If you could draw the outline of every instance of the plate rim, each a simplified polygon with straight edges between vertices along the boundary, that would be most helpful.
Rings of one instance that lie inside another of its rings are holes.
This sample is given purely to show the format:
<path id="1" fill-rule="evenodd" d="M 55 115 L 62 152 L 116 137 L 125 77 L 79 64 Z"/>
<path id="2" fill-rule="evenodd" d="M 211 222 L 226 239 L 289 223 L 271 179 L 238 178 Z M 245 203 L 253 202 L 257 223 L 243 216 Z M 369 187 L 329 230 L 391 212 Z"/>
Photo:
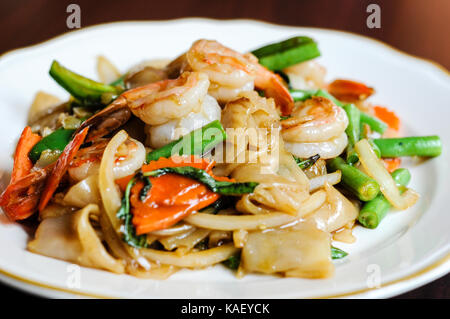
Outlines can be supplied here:
<path id="1" fill-rule="evenodd" d="M 443 66 L 435 61 L 408 53 L 382 41 L 368 36 L 346 31 L 317 27 L 309 27 L 277 24 L 254 19 L 216 19 L 197 17 L 161 20 L 127 20 L 103 23 L 97 24 L 66 32 L 34 44 L 6 51 L 0 54 L 0 64 L 7 62 L 8 58 L 16 56 L 52 43 L 77 34 L 120 25 L 140 24 L 144 25 L 161 23 L 172 24 L 187 22 L 226 24 L 241 23 L 280 28 L 295 28 L 332 33 L 339 33 L 354 38 L 360 38 L 378 45 L 407 57 L 429 67 L 435 72 L 450 79 L 450 72 Z M 376 289 L 368 288 L 332 295 L 304 297 L 302 298 L 365 298 L 370 297 L 370 293 L 378 291 L 375 298 L 384 298 L 391 297 L 424 285 L 445 275 L 450 272 L 450 253 L 448 252 L 442 257 L 431 259 L 431 262 L 412 273 L 382 284 Z M 87 298 L 117 298 L 112 296 L 102 295 L 60 287 L 22 277 L 0 268 L 0 281 L 17 289 L 40 296 L 51 297 L 59 297 L 63 296 Z M 411 280 L 416 280 L 405 287 L 401 285 Z"/>

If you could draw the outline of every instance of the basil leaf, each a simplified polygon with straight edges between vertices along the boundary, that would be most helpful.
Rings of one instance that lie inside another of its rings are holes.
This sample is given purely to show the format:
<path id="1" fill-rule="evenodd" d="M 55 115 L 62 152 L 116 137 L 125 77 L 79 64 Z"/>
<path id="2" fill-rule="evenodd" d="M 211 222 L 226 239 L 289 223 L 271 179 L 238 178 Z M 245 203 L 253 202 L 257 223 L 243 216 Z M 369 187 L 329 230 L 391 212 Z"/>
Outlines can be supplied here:
<path id="1" fill-rule="evenodd" d="M 159 169 L 149 172 L 142 173 L 144 176 L 157 177 L 162 175 L 171 173 L 181 175 L 193 179 L 200 182 L 204 184 L 211 190 L 216 193 L 223 195 L 240 195 L 253 192 L 258 183 L 254 182 L 237 182 L 217 181 L 210 175 L 204 170 L 196 168 L 189 166 L 185 166 L 181 167 L 168 167 Z"/>
<path id="2" fill-rule="evenodd" d="M 134 176 L 127 185 L 124 196 L 122 200 L 122 204 L 116 216 L 125 222 L 121 228 L 123 235 L 123 240 L 129 245 L 136 248 L 148 247 L 147 240 L 147 235 L 136 235 L 136 231 L 134 226 L 132 223 L 132 219 L 133 217 L 130 210 L 130 195 L 131 189 L 135 184 L 138 178 L 139 177 Z"/>
<path id="3" fill-rule="evenodd" d="M 241 259 L 241 255 L 239 254 L 236 255 L 230 256 L 230 257 L 221 263 L 225 265 L 225 266 L 233 270 L 237 270 L 240 265 Z"/>
<path id="4" fill-rule="evenodd" d="M 320 157 L 319 153 L 304 160 L 301 159 L 294 156 L 294 158 L 300 168 L 303 170 L 308 168 L 315 164 Z"/>
<path id="5" fill-rule="evenodd" d="M 337 259 L 341 259 L 347 256 L 348 254 L 348 253 L 338 248 L 331 246 L 331 256 L 333 260 Z"/>

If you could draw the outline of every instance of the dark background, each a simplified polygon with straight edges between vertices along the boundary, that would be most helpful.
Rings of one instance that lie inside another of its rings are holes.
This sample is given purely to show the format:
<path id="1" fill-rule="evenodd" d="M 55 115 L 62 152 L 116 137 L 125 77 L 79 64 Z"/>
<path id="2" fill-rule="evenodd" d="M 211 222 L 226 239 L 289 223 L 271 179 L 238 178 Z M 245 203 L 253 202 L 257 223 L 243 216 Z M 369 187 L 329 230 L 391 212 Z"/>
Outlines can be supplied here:
<path id="1" fill-rule="evenodd" d="M 290 1 L 276 0 L 189 0 L 180 1 L 144 0 L 136 1 L 92 0 L 0 0 L 0 54 L 16 48 L 38 43 L 52 37 L 69 31 L 66 25 L 66 8 L 71 2 L 81 6 L 81 27 L 95 24 L 123 20 L 161 20 L 185 17 L 205 17 L 221 19 L 242 18 L 258 19 L 280 24 L 299 26 L 309 26 L 335 29 L 354 32 L 381 40 L 401 50 L 436 62 L 448 69 L 450 68 L 450 0 L 326 0 L 294 0 Z M 400 298 L 450 298 L 450 274 L 425 286 L 400 296 Z M 366 25 L 366 7 L 372 3 L 380 4 L 381 10 L 381 29 L 369 29 Z M 21 293 L 0 285 L 0 294 L 15 298 L 21 297 Z"/>

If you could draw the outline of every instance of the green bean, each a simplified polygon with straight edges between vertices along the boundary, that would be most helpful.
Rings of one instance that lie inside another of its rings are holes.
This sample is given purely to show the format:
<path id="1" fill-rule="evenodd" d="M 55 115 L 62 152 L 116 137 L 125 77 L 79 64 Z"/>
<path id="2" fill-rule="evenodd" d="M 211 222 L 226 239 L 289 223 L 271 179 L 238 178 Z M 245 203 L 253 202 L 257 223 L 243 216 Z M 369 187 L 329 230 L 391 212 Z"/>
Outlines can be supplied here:
<path id="1" fill-rule="evenodd" d="M 354 144 L 358 142 L 360 138 L 360 112 L 358 108 L 353 104 L 347 104 L 343 106 L 348 118 L 348 125 L 345 131 L 348 137 L 347 156 L 347 163 L 353 164 L 358 161 L 358 157 L 353 149 Z"/>
<path id="2" fill-rule="evenodd" d="M 415 137 L 391 138 L 386 138 L 374 139 L 374 143 L 379 147 L 382 157 L 391 157 L 414 156 L 434 157 L 440 155 L 442 151 L 442 144 L 439 136 L 419 136 Z"/>
<path id="3" fill-rule="evenodd" d="M 383 218 L 384 218 L 391 207 L 390 202 L 380 193 L 372 200 L 366 203 L 362 208 L 359 213 L 358 220 L 360 224 L 367 228 L 373 229 L 377 227 Z M 404 168 L 400 168 L 391 173 L 391 175 L 398 186 L 402 186 L 399 191 L 403 192 L 402 187 L 406 187 L 409 182 L 411 178 L 411 174 L 408 170 Z"/>
<path id="4" fill-rule="evenodd" d="M 316 96 L 323 97 L 327 98 L 334 102 L 337 106 L 343 107 L 344 105 L 343 103 L 336 99 L 336 98 L 326 91 L 322 89 L 319 89 L 314 95 Z"/>
<path id="5" fill-rule="evenodd" d="M 347 147 L 346 154 L 346 160 L 348 164 L 352 165 L 358 162 L 359 160 L 358 156 L 356 152 L 353 147 L 353 146 L 348 145 Z"/>
<path id="6" fill-rule="evenodd" d="M 281 70 L 289 66 L 320 56 L 320 51 L 318 50 L 317 43 L 311 38 L 303 36 L 298 36 L 279 42 L 270 44 L 255 50 L 251 52 L 259 59 L 259 63 L 271 70 Z"/>
<path id="7" fill-rule="evenodd" d="M 317 91 L 318 90 L 305 90 L 289 89 L 290 93 L 295 102 L 302 101 L 304 101 L 314 96 Z"/>
<path id="8" fill-rule="evenodd" d="M 352 166 L 347 164 L 342 158 L 338 157 L 327 161 L 327 167 L 332 171 L 340 170 L 342 174 L 341 180 L 341 184 L 347 189 L 355 195 L 362 201 L 370 201 L 378 195 L 380 189 L 378 183 L 373 179 L 358 169 Z"/>
<path id="9" fill-rule="evenodd" d="M 367 139 L 374 152 L 377 156 L 379 159 L 381 156 L 381 151 L 377 145 L 377 144 L 374 143 L 374 140 L 369 138 L 370 139 Z"/>
<path id="10" fill-rule="evenodd" d="M 74 97 L 82 103 L 87 105 L 104 104 L 108 104 L 110 100 L 120 93 L 116 87 L 97 82 L 82 76 L 69 70 L 58 63 L 57 61 L 53 61 L 49 73 L 54 80 L 65 89 Z M 108 101 L 104 98 L 107 97 Z"/>
<path id="11" fill-rule="evenodd" d="M 361 112 L 360 116 L 360 120 L 361 126 L 365 124 L 369 125 L 372 131 L 379 132 L 377 133 L 383 134 L 388 127 L 388 125 L 382 121 L 366 113 L 362 112 Z"/>
<path id="12" fill-rule="evenodd" d="M 118 78 L 114 81 L 109 84 L 110 85 L 116 87 L 120 87 L 121 89 L 125 89 L 126 87 L 124 80 L 126 76 L 126 74 L 124 74 Z"/>
<path id="13" fill-rule="evenodd" d="M 225 131 L 220 123 L 220 121 L 216 120 L 198 129 L 193 131 L 177 140 L 147 154 L 147 158 L 146 159 L 147 163 L 151 161 L 157 160 L 162 157 L 168 158 L 171 156 L 176 154 L 181 155 L 187 155 L 192 154 L 201 155 L 211 149 L 218 144 L 226 139 L 226 135 Z"/>
<path id="14" fill-rule="evenodd" d="M 343 106 L 343 108 L 347 115 L 349 122 L 346 131 L 348 137 L 348 141 L 351 146 L 352 146 L 358 142 L 360 137 L 360 112 L 358 108 L 353 104 L 347 104 Z"/>

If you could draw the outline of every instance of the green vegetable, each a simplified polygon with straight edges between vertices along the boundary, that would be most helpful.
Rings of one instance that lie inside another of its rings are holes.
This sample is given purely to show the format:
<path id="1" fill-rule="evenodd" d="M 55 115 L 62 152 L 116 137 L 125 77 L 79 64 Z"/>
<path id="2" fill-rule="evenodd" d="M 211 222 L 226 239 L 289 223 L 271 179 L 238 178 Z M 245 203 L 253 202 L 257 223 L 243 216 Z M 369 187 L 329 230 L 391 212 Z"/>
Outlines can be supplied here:
<path id="1" fill-rule="evenodd" d="M 144 247 L 148 247 L 147 238 L 145 235 L 136 235 L 136 231 L 132 221 L 132 216 L 130 208 L 130 198 L 131 188 L 140 180 L 144 181 L 144 188 L 140 191 L 139 198 L 143 202 L 151 188 L 151 183 L 149 177 L 157 177 L 166 174 L 171 173 L 180 175 L 194 179 L 204 184 L 214 192 L 219 194 L 228 196 L 241 195 L 247 193 L 251 193 L 258 184 L 253 182 L 242 183 L 238 183 L 222 181 L 216 181 L 213 177 L 203 170 L 188 166 L 182 167 L 167 167 L 148 172 L 139 172 L 128 182 L 120 208 L 117 214 L 117 218 L 123 220 L 124 224 L 122 229 L 124 241 L 131 246 L 139 248 Z M 226 205 L 225 201 L 223 202 L 216 201 L 218 207 L 212 207 L 219 210 L 222 205 Z"/>
<path id="2" fill-rule="evenodd" d="M 319 49 L 318 51 L 317 43 L 311 38 L 303 36 L 298 36 L 276 43 L 270 44 L 253 51 L 252 52 L 259 60 L 260 64 L 266 67 L 270 70 L 281 70 L 289 66 L 312 59 L 321 55 Z"/>
<path id="3" fill-rule="evenodd" d="M 289 91 L 292 97 L 295 102 L 300 101 L 304 101 L 314 96 L 317 91 L 315 90 L 304 90 L 290 89 Z"/>
<path id="4" fill-rule="evenodd" d="M 204 184 L 212 191 L 219 194 L 224 195 L 235 196 L 249 193 L 253 192 L 258 183 L 254 182 L 238 182 L 218 181 L 216 180 L 204 170 L 196 168 L 189 166 L 184 166 L 182 167 L 168 167 L 142 173 L 143 177 L 156 177 L 167 174 L 171 173 L 181 175 L 193 179 L 200 182 Z"/>
<path id="5" fill-rule="evenodd" d="M 358 108 L 353 104 L 347 104 L 343 106 L 343 108 L 346 113 L 349 120 L 349 124 L 348 125 L 346 131 L 348 137 L 348 141 L 352 146 L 358 142 L 360 137 L 360 112 Z"/>
<path id="6" fill-rule="evenodd" d="M 241 260 L 241 255 L 239 254 L 231 256 L 229 258 L 222 262 L 224 265 L 232 270 L 236 270 L 239 268 Z"/>
<path id="7" fill-rule="evenodd" d="M 360 122 L 362 127 L 364 124 L 368 124 L 372 131 L 379 132 L 377 133 L 383 134 L 388 127 L 388 125 L 382 121 L 366 113 L 362 112 L 361 111 L 360 118 Z"/>
<path id="8" fill-rule="evenodd" d="M 290 81 L 290 80 L 287 74 L 280 70 L 276 70 L 278 71 L 273 72 L 279 75 L 288 85 L 289 87 Z"/>
<path id="9" fill-rule="evenodd" d="M 360 112 L 358 108 L 353 104 L 347 104 L 343 106 L 348 118 L 349 123 L 345 131 L 348 137 L 347 156 L 347 163 L 353 164 L 358 161 L 358 157 L 356 153 L 353 149 L 353 146 L 359 141 L 360 137 Z"/>
<path id="10" fill-rule="evenodd" d="M 374 142 L 374 140 L 369 138 L 370 139 L 367 139 L 374 152 L 377 156 L 379 159 L 381 156 L 381 152 L 378 146 Z"/>
<path id="11" fill-rule="evenodd" d="M 140 192 L 139 197 L 140 201 L 145 201 L 146 197 L 152 186 L 150 179 L 147 177 L 142 177 L 142 179 L 144 183 L 144 185 Z"/>
<path id="12" fill-rule="evenodd" d="M 358 162 L 359 160 L 358 156 L 356 152 L 353 147 L 353 146 L 348 145 L 347 147 L 346 154 L 347 155 L 346 160 L 348 164 L 352 165 Z"/>
<path id="13" fill-rule="evenodd" d="M 343 258 L 347 256 L 348 254 L 348 253 L 340 249 L 333 246 L 331 246 L 331 258 L 334 260 Z"/>
<path id="14" fill-rule="evenodd" d="M 121 76 L 117 79 L 109 84 L 110 86 L 119 87 L 122 89 L 125 89 L 126 87 L 124 80 L 126 76 L 126 74 L 125 74 Z"/>
<path id="15" fill-rule="evenodd" d="M 336 99 L 336 98 L 326 91 L 322 89 L 320 89 L 313 95 L 315 96 L 324 97 L 329 99 L 334 102 L 337 106 L 343 107 L 344 105 L 343 103 Z"/>
<path id="16" fill-rule="evenodd" d="M 203 213 L 216 214 L 221 210 L 231 207 L 234 207 L 235 202 L 232 196 L 220 196 L 220 198 L 210 205 L 200 210 Z"/>
<path id="17" fill-rule="evenodd" d="M 147 154 L 147 163 L 151 161 L 157 160 L 162 157 L 170 158 L 173 155 L 185 155 L 194 154 L 199 155 L 203 154 L 226 139 L 226 133 L 219 121 L 216 120 L 198 129 L 193 131 L 177 140 Z"/>
<path id="18" fill-rule="evenodd" d="M 304 160 L 301 159 L 294 156 L 294 158 L 299 167 L 303 170 L 308 168 L 315 164 L 320 157 L 319 153 Z"/>
<path id="19" fill-rule="evenodd" d="M 56 130 L 50 134 L 40 140 L 30 151 L 29 156 L 30 160 L 34 163 L 39 160 L 40 156 L 43 151 L 48 150 L 54 151 L 57 150 L 62 152 L 66 146 L 70 141 L 75 130 L 68 130 L 63 128 Z"/>
<path id="20" fill-rule="evenodd" d="M 369 201 L 376 197 L 380 191 L 379 184 L 375 180 L 368 176 L 358 169 L 352 166 L 347 164 L 341 157 L 337 157 L 328 161 L 327 162 L 327 167 L 332 171 L 340 170 L 342 174 L 341 180 L 341 184 L 347 189 L 355 195 L 362 201 Z"/>
<path id="21" fill-rule="evenodd" d="M 146 235 L 136 235 L 136 231 L 134 226 L 132 223 L 132 219 L 133 217 L 130 210 L 130 195 L 131 189 L 140 178 L 142 178 L 142 174 L 138 173 L 136 176 L 131 179 L 127 185 L 120 209 L 117 213 L 117 217 L 125 222 L 122 229 L 123 235 L 123 240 L 129 245 L 133 247 L 140 248 L 148 246 L 147 237 Z"/>
<path id="22" fill-rule="evenodd" d="M 317 90 L 307 90 L 289 89 L 290 93 L 295 102 L 300 101 L 304 101 L 313 97 L 313 96 L 324 97 L 331 100 L 334 103 L 338 106 L 343 107 L 344 105 L 343 103 L 338 100 L 333 96 L 325 90 L 321 89 Z"/>
<path id="23" fill-rule="evenodd" d="M 120 93 L 119 89 L 113 86 L 100 83 L 82 76 L 67 69 L 61 65 L 57 61 L 53 61 L 49 73 L 53 79 L 65 89 L 74 97 L 83 104 L 88 105 L 105 104 L 109 103 L 111 99 L 118 95 Z M 109 101 L 104 100 L 106 96 L 109 100 Z"/>
<path id="24" fill-rule="evenodd" d="M 382 138 L 373 140 L 375 144 L 379 147 L 381 153 L 381 157 L 391 157 L 414 156 L 434 157 L 440 155 L 442 151 L 442 144 L 439 136 L 420 136 L 418 137 L 390 138 Z"/>
<path id="25" fill-rule="evenodd" d="M 358 220 L 364 227 L 373 229 L 377 227 L 383 218 L 384 218 L 391 207 L 390 202 L 380 193 L 372 200 L 366 203 L 362 208 L 359 213 Z M 407 186 L 411 178 L 411 174 L 408 170 L 404 168 L 400 168 L 391 173 L 391 175 L 399 187 L 401 192 L 403 192 L 402 188 Z"/>

